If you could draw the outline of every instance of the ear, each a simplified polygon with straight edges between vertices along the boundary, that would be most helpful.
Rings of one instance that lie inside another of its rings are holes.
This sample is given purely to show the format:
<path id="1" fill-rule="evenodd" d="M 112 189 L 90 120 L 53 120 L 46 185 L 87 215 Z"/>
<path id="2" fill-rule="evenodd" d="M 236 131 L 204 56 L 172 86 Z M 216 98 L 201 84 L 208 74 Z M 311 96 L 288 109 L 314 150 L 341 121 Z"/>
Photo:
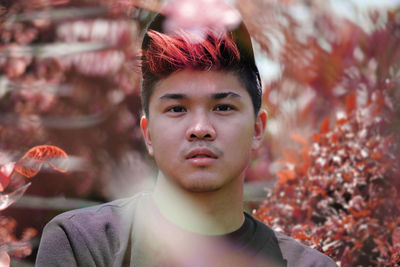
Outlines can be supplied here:
<path id="1" fill-rule="evenodd" d="M 142 116 L 140 122 L 140 126 L 144 139 L 146 146 L 150 155 L 153 156 L 154 156 L 154 153 L 151 140 L 150 133 L 148 126 L 148 121 L 146 117 L 147 116 Z"/>
<path id="2" fill-rule="evenodd" d="M 254 150 L 260 147 L 263 140 L 266 126 L 267 118 L 267 114 L 266 110 L 262 109 L 258 112 L 255 122 L 255 126 L 253 140 L 252 149 Z"/>

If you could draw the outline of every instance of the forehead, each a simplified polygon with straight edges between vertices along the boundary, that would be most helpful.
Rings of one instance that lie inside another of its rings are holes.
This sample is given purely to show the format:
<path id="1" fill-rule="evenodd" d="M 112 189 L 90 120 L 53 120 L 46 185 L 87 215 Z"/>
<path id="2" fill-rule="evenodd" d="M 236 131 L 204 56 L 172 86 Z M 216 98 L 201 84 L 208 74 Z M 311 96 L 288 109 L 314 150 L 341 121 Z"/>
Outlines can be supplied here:
<path id="1" fill-rule="evenodd" d="M 250 97 L 247 91 L 237 75 L 231 72 L 219 71 L 208 71 L 186 70 L 176 72 L 161 80 L 155 85 L 153 93 L 150 100 L 159 98 L 162 95 L 167 93 L 184 94 L 188 97 L 199 98 L 203 96 L 207 96 L 218 93 L 227 92 L 232 92 L 250 100 Z"/>

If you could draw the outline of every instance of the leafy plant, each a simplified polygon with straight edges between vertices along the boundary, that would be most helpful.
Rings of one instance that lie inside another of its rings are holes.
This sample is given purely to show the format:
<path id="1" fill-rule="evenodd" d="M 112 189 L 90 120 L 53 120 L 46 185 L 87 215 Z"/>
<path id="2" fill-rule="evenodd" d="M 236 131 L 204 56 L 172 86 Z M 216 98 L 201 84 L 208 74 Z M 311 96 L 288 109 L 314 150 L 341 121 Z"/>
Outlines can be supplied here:
<path id="1" fill-rule="evenodd" d="M 400 173 L 398 158 L 398 148 L 394 134 L 385 133 L 385 124 L 389 123 L 381 114 L 383 106 L 382 98 L 377 91 L 365 107 L 356 109 L 354 93 L 347 98 L 347 111 L 339 116 L 331 129 L 329 125 L 329 118 L 322 123 L 319 133 L 314 134 L 310 144 L 304 139 L 296 135 L 291 136 L 300 146 L 299 150 L 293 149 L 284 151 L 285 160 L 280 162 L 285 168 L 277 172 L 278 182 L 271 194 L 265 199 L 256 212 L 255 216 L 275 229 L 279 229 L 304 243 L 325 253 L 341 263 L 341 266 L 397 266 L 400 262 L 400 241 L 399 237 L 400 227 L 400 182 L 397 177 Z"/>
<path id="2" fill-rule="evenodd" d="M 55 146 L 47 145 L 40 145 L 32 148 L 20 159 L 16 163 L 6 159 L 4 155 L 0 153 L 0 211 L 5 209 L 20 198 L 25 192 L 31 183 L 25 179 L 30 179 L 37 175 L 42 168 L 46 165 L 50 166 L 54 170 L 63 173 L 67 172 L 68 158 L 66 153 L 61 149 Z M 31 254 L 32 250 L 28 241 L 38 233 L 34 228 L 25 229 L 20 240 L 14 234 L 17 224 L 16 220 L 12 218 L 0 216 L 0 252 L 8 252 L 15 257 L 25 257 Z"/>

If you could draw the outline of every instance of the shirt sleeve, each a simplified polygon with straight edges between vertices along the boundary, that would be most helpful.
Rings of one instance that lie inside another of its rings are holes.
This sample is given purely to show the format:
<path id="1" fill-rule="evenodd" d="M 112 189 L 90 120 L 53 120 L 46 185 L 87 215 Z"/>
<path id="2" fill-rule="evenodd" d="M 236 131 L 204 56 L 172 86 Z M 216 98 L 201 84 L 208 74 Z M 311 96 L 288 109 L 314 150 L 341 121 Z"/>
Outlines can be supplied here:
<path id="1" fill-rule="evenodd" d="M 121 214 L 117 215 L 115 209 L 124 214 L 126 212 L 118 206 L 108 204 L 81 209 L 66 212 L 57 216 L 48 223 L 44 228 L 36 260 L 36 266 L 44 267 L 49 266 L 72 266 L 99 267 L 120 266 L 119 262 L 123 260 L 130 235 L 130 223 L 121 224 Z"/>
<path id="2" fill-rule="evenodd" d="M 68 266 L 102 267 L 121 266 L 127 254 L 130 241 L 133 217 L 132 214 L 136 205 L 138 195 L 130 198 L 117 200 L 99 205 L 65 212 L 52 219 L 44 228 L 36 259 L 36 266 L 42 267 L 53 266 Z"/>
<path id="3" fill-rule="evenodd" d="M 61 223 L 53 220 L 49 223 L 44 228 L 37 256 L 35 266 L 45 267 L 48 266 L 78 266 L 75 257 L 68 235 L 65 230 Z"/>
<path id="4" fill-rule="evenodd" d="M 312 249 L 289 237 L 279 232 L 275 232 L 284 258 L 287 260 L 287 266 L 290 267 L 304 266 L 305 267 L 337 267 L 336 263 L 329 257 L 316 250 Z"/>

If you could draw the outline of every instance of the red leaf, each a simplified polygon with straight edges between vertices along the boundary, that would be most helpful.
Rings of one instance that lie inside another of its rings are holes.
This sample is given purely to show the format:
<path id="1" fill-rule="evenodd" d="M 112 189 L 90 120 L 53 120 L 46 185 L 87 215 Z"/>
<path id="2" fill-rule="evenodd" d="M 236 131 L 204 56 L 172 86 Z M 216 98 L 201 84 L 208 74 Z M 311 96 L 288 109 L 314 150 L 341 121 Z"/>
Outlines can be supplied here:
<path id="1" fill-rule="evenodd" d="M 330 131 L 330 119 L 328 116 L 322 123 L 320 129 L 321 133 L 326 133 Z"/>
<path id="2" fill-rule="evenodd" d="M 342 125 L 348 122 L 348 119 L 346 118 L 341 118 L 337 120 L 336 123 L 338 125 Z"/>
<path id="3" fill-rule="evenodd" d="M 364 209 L 364 210 L 359 211 L 359 212 L 351 208 L 349 210 L 352 214 L 353 216 L 357 218 L 361 217 L 365 217 L 371 214 L 371 211 L 369 210 Z"/>
<path id="4" fill-rule="evenodd" d="M 331 142 L 334 144 L 336 144 L 338 142 L 339 138 L 336 134 L 332 134 L 331 138 Z"/>
<path id="5" fill-rule="evenodd" d="M 318 134 L 315 134 L 312 136 L 313 142 L 318 143 L 320 142 L 322 137 L 320 133 L 316 133 Z"/>
<path id="6" fill-rule="evenodd" d="M 356 99 L 356 93 L 354 91 L 351 93 L 346 98 L 346 110 L 349 115 L 356 107 L 357 102 Z"/>
<path id="7" fill-rule="evenodd" d="M 14 162 L 10 162 L 6 164 L 1 166 L 0 167 L 0 192 L 2 192 L 6 189 L 10 182 L 10 178 L 14 170 L 15 163 Z"/>
<path id="8" fill-rule="evenodd" d="M 340 259 L 341 263 L 341 266 L 351 266 L 352 260 L 353 256 L 352 258 L 351 250 L 350 248 L 346 246 L 346 247 Z"/>
<path id="9" fill-rule="evenodd" d="M 301 136 L 297 134 L 292 133 L 291 135 L 290 133 L 290 138 L 294 141 L 305 146 L 308 146 L 308 141 L 304 138 Z"/>
<path id="10" fill-rule="evenodd" d="M 363 243 L 356 240 L 354 242 L 354 247 L 355 249 L 359 249 L 363 247 Z"/>
<path id="11" fill-rule="evenodd" d="M 34 147 L 27 152 L 23 157 L 23 158 L 16 163 L 15 170 L 28 178 L 34 177 L 40 170 L 44 163 L 48 164 L 55 170 L 64 173 L 66 172 L 66 166 L 68 158 L 67 154 L 61 149 L 55 146 L 47 145 L 43 145 Z"/>
<path id="12" fill-rule="evenodd" d="M 349 183 L 353 181 L 353 177 L 354 175 L 350 172 L 346 173 L 342 173 L 342 176 L 345 182 Z"/>
<path id="13" fill-rule="evenodd" d="M 382 159 L 382 155 L 379 153 L 372 153 L 371 156 L 372 159 L 378 160 Z"/>
<path id="14" fill-rule="evenodd" d="M 0 262 L 1 266 L 10 266 L 10 257 L 7 252 L 8 251 L 2 250 L 0 252 Z"/>
<path id="15" fill-rule="evenodd" d="M 21 240 L 28 241 L 33 238 L 33 237 L 37 235 L 37 230 L 33 228 L 28 228 L 27 230 L 26 228 L 22 235 Z"/>
<path id="16" fill-rule="evenodd" d="M 301 154 L 303 161 L 303 162 L 308 163 L 309 163 L 311 159 L 310 155 L 309 151 L 310 153 L 310 149 L 306 147 L 302 149 Z"/>
<path id="17" fill-rule="evenodd" d="M 286 147 L 283 151 L 283 155 L 288 162 L 295 165 L 299 162 L 299 158 L 297 154 L 297 151 L 293 149 L 287 148 Z"/>
<path id="18" fill-rule="evenodd" d="M 400 251 L 400 226 L 398 227 L 397 227 L 393 230 L 392 235 L 392 245 L 395 251 Z"/>
<path id="19" fill-rule="evenodd" d="M 28 178 L 31 178 L 35 176 L 40 170 L 43 164 L 43 162 L 38 160 L 27 158 L 22 158 L 16 163 L 15 167 L 15 171 L 23 175 Z"/>
<path id="20" fill-rule="evenodd" d="M 294 180 L 296 177 L 296 173 L 292 170 L 280 170 L 276 172 L 276 173 L 278 177 L 278 182 L 282 184 L 283 184 L 291 180 Z"/>
<path id="21" fill-rule="evenodd" d="M 303 233 L 295 233 L 291 236 L 293 237 L 300 240 L 310 240 L 311 238 Z"/>

